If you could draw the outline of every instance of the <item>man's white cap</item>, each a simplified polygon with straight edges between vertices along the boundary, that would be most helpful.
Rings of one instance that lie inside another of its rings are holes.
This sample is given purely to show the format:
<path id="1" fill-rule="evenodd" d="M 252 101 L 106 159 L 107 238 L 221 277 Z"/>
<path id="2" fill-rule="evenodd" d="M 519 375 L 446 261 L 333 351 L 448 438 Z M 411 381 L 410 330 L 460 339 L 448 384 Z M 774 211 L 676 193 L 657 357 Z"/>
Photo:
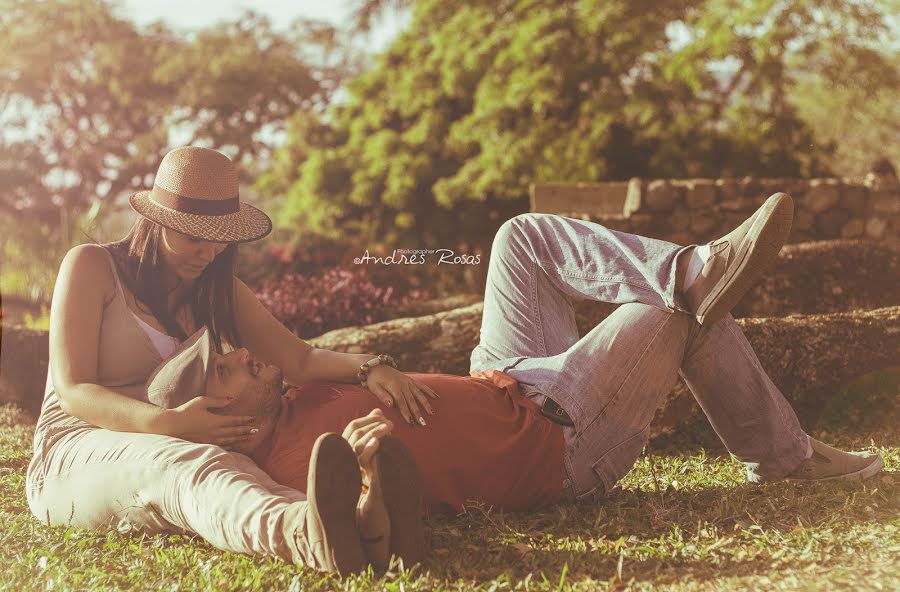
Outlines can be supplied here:
<path id="1" fill-rule="evenodd" d="M 157 367 L 147 380 L 147 395 L 149 402 L 164 408 L 175 408 L 198 396 L 205 395 L 207 372 L 212 349 L 212 343 L 208 328 L 204 326 L 181 344 L 177 350 Z"/>

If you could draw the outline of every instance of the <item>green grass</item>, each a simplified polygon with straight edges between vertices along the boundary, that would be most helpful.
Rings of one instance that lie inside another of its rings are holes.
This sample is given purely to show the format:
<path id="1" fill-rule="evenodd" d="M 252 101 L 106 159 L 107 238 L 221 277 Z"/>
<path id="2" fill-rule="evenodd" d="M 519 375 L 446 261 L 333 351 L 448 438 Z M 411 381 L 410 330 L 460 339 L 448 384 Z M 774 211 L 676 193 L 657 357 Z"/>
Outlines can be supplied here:
<path id="1" fill-rule="evenodd" d="M 558 507 L 528 514 L 503 514 L 474 504 L 461 516 L 427 521 L 432 550 L 425 565 L 406 571 L 395 567 L 384 576 L 366 575 L 342 579 L 268 559 L 218 551 L 196 537 L 124 535 L 41 525 L 27 510 L 23 475 L 29 458 L 33 422 L 11 406 L 0 410 L 0 590 L 70 590 L 131 588 L 161 590 L 437 590 L 781 590 L 900 590 L 900 494 L 900 451 L 897 427 L 897 369 L 864 379 L 842 393 L 823 414 L 823 423 L 812 435 L 847 448 L 876 450 L 885 457 L 886 471 L 866 482 L 746 484 L 741 465 L 729 458 L 705 424 L 700 422 L 688 433 L 655 441 L 616 490 L 603 503 Z M 852 400 L 865 400 L 869 413 L 851 414 Z"/>

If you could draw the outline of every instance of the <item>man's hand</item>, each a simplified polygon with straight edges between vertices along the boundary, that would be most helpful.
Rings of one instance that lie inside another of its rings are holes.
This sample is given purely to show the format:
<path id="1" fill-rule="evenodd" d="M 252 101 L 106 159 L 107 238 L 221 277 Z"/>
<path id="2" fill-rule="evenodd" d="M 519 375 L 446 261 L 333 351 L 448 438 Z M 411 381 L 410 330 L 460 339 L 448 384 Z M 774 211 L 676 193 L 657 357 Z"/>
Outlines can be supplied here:
<path id="1" fill-rule="evenodd" d="M 375 454 L 378 449 L 380 439 L 391 432 L 393 425 L 391 421 L 385 418 L 381 409 L 376 407 L 367 415 L 350 422 L 341 435 L 348 441 L 356 453 L 361 470 L 363 483 L 367 489 L 360 497 L 357 508 L 357 523 L 367 557 L 376 569 L 386 569 L 390 558 L 390 522 L 384 500 L 376 466 Z"/>
<path id="2" fill-rule="evenodd" d="M 393 423 L 384 416 L 381 408 L 375 408 L 368 415 L 355 419 L 348 424 L 342 433 L 342 437 L 349 442 L 356 454 L 363 473 L 363 482 L 368 485 L 371 481 L 373 472 L 372 461 L 374 455 L 377 450 L 380 439 L 384 436 L 390 434 L 393 428 Z"/>

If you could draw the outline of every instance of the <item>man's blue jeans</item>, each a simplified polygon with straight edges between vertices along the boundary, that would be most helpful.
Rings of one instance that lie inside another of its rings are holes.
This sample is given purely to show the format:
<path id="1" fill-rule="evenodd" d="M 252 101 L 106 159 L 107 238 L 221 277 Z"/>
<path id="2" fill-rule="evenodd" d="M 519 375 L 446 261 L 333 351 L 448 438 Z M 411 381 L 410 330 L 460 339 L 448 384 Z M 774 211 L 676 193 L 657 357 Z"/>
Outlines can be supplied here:
<path id="1" fill-rule="evenodd" d="M 525 213 L 504 222 L 495 236 L 489 263 L 480 342 L 471 355 L 471 371 L 498 369 L 519 381 L 522 392 L 540 404 L 549 396 L 569 414 L 575 427 L 564 427 L 566 442 L 564 496 L 567 500 L 598 499 L 629 471 L 649 438 L 649 425 L 658 407 L 681 375 L 730 453 L 745 463 L 751 481 L 775 480 L 792 472 L 805 457 L 809 440 L 787 400 L 767 375 L 744 335 L 730 313 L 712 325 L 701 326 L 675 296 L 675 264 L 677 256 L 688 247 L 606 228 L 599 224 L 551 214 Z M 578 337 L 572 299 L 588 299 L 623 304 L 582 338 Z"/>

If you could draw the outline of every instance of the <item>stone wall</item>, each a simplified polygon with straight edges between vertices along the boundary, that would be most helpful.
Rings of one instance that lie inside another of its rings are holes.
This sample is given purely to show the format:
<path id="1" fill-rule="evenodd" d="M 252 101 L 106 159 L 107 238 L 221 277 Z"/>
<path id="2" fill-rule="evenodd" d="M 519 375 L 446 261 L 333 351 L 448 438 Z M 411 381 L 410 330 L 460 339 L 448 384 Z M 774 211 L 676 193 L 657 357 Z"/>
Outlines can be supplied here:
<path id="1" fill-rule="evenodd" d="M 796 209 L 789 243 L 842 238 L 855 238 L 882 241 L 895 248 L 900 247 L 900 184 L 874 179 L 858 180 L 842 179 L 769 179 L 757 178 L 729 179 L 649 180 L 634 178 L 627 183 L 538 184 L 531 187 L 531 211 L 558 214 L 595 221 L 613 229 L 659 238 L 679 244 L 703 243 L 723 235 L 741 223 L 773 193 L 786 192 L 794 199 Z"/>

